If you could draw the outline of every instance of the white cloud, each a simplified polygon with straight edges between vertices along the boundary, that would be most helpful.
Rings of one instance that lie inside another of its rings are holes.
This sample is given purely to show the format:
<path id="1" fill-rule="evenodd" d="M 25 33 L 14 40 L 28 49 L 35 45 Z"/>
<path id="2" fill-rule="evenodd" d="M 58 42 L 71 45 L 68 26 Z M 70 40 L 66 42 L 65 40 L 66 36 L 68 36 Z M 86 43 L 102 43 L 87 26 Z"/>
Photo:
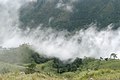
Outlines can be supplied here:
<path id="1" fill-rule="evenodd" d="M 70 1 L 69 1 L 66 3 L 65 3 L 61 0 L 57 3 L 56 8 L 63 9 L 65 11 L 72 12 L 74 7 L 73 3 L 76 2 L 74 0 Z"/>
<path id="2" fill-rule="evenodd" d="M 57 31 L 53 29 L 49 28 L 43 29 L 38 27 L 37 29 L 29 29 L 25 31 L 21 31 L 18 27 L 19 23 L 18 17 L 19 19 L 19 12 L 18 10 L 21 4 L 22 3 L 17 2 L 17 0 L 15 2 L 11 0 L 11 2 L 10 3 L 6 1 L 2 3 L 2 0 L 0 0 L 1 4 L 0 11 L 0 46 L 7 47 L 17 47 L 21 44 L 28 43 L 33 46 L 33 50 L 34 49 L 40 53 L 47 54 L 45 55 L 57 57 L 64 60 L 69 58 L 82 57 L 86 56 L 90 57 L 90 56 L 94 57 L 98 57 L 97 58 L 101 56 L 104 57 L 109 57 L 109 55 L 113 52 L 117 53 L 119 58 L 120 58 L 120 53 L 119 55 L 120 47 L 120 29 L 116 30 L 107 29 L 105 30 L 97 31 L 93 26 L 95 25 L 91 25 L 89 26 L 91 27 L 86 30 L 80 30 L 78 31 L 74 34 L 70 35 L 70 33 L 66 31 Z M 69 35 L 71 36 L 68 36 Z M 69 37 L 66 37 L 67 36 Z"/>

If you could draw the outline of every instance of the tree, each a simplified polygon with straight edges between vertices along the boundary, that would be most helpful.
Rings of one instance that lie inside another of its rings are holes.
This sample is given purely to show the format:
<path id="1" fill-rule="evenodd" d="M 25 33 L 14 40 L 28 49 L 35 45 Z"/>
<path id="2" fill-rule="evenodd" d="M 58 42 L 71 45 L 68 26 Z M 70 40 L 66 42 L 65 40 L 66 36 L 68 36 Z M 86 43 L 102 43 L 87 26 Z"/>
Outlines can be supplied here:
<path id="1" fill-rule="evenodd" d="M 105 61 L 108 61 L 108 58 L 105 58 Z"/>
<path id="2" fill-rule="evenodd" d="M 101 62 L 103 59 L 101 56 L 100 58 Z"/>
<path id="3" fill-rule="evenodd" d="M 113 53 L 111 53 L 110 58 L 114 57 L 113 58 L 113 59 L 117 58 L 117 54 Z"/>
<path id="4" fill-rule="evenodd" d="M 56 68 L 57 72 L 60 73 L 69 72 L 73 72 L 77 70 L 82 64 L 82 59 L 81 58 L 77 58 L 72 62 L 68 62 L 70 61 L 66 62 L 59 60 L 61 59 L 55 58 L 53 60 L 54 64 L 53 62 L 53 68 Z"/>
<path id="5" fill-rule="evenodd" d="M 72 64 L 77 66 L 78 67 L 83 64 L 82 61 L 83 60 L 77 57 Z"/>
<path id="6" fill-rule="evenodd" d="M 42 55 L 40 55 L 36 52 L 35 51 L 32 55 L 32 59 L 33 58 L 35 63 L 39 64 L 44 63 L 50 60 L 50 58 L 48 58 Z"/>

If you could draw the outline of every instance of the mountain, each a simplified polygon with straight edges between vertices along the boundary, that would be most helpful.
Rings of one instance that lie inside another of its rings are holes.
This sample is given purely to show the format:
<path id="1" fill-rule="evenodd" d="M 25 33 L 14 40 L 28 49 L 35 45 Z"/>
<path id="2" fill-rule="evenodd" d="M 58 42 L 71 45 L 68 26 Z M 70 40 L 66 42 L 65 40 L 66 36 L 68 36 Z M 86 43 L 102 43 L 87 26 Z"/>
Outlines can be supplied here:
<path id="1" fill-rule="evenodd" d="M 21 24 L 22 28 L 26 28 L 28 25 L 30 28 L 34 28 L 40 25 L 41 25 L 44 27 L 51 27 L 60 30 L 66 29 L 69 31 L 71 31 L 83 28 L 85 29 L 89 27 L 88 25 L 92 23 L 96 23 L 98 27 L 98 29 L 103 29 L 109 25 L 110 24 L 114 24 L 114 25 L 113 29 L 117 29 L 119 27 L 120 23 L 119 21 L 120 17 L 120 0 L 37 0 L 37 2 L 31 2 L 25 5 L 24 4 L 20 10 L 20 19 L 19 17 Z"/>
<path id="2" fill-rule="evenodd" d="M 24 44 L 19 47 L 17 48 L 10 48 L 8 49 L 4 48 L 0 50 L 0 61 L 8 63 L 15 63 L 19 64 L 24 63 L 28 63 L 32 62 L 33 58 L 32 60 L 32 54 L 34 54 L 34 51 L 31 49 L 30 49 L 28 45 Z"/>

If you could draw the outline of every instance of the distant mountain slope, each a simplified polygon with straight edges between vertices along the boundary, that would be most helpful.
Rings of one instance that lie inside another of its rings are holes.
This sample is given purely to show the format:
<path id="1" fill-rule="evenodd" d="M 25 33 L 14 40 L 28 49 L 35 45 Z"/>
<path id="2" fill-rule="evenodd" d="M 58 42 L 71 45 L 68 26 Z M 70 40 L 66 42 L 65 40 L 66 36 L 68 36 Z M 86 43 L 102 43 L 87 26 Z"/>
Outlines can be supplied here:
<path id="1" fill-rule="evenodd" d="M 15 63 L 19 64 L 24 63 L 28 63 L 32 62 L 33 58 L 32 60 L 32 54 L 34 54 L 34 51 L 29 48 L 29 46 L 28 46 L 24 44 L 25 45 L 21 45 L 21 46 L 17 48 L 5 49 L 1 49 L 0 52 L 0 61 L 8 63 Z"/>
<path id="2" fill-rule="evenodd" d="M 43 24 L 44 27 L 51 27 L 56 28 L 60 30 L 62 29 L 66 29 L 70 31 L 77 29 L 86 28 L 88 28 L 84 25 L 88 25 L 92 23 L 97 23 L 99 28 L 103 28 L 112 23 L 116 24 L 115 25 L 114 29 L 115 28 L 119 27 L 120 13 L 120 0 L 38 0 L 37 2 L 33 2 L 29 3 L 21 8 L 20 13 L 20 20 L 22 24 L 22 28 L 26 28 L 24 27 L 28 26 L 32 28 L 33 28 L 41 24 Z"/>
<path id="3" fill-rule="evenodd" d="M 40 54 L 36 52 L 32 49 L 31 50 L 31 46 L 26 44 L 22 44 L 24 45 L 20 45 L 19 47 L 15 48 L 11 48 L 5 49 L 7 48 L 0 48 L 0 62 L 10 63 L 13 64 L 17 64 L 21 65 L 22 64 L 26 64 L 34 62 L 41 64 L 39 63 L 42 63 L 46 62 L 52 59 L 50 57 L 49 59 L 46 55 Z"/>

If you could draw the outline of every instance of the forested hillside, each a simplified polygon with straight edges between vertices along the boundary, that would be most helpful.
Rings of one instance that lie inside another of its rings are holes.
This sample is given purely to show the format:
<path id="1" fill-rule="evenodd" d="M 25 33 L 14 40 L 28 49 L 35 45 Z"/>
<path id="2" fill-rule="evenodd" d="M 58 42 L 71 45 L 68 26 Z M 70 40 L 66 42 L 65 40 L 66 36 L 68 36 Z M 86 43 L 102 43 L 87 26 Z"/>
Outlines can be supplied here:
<path id="1" fill-rule="evenodd" d="M 55 28 L 59 30 L 64 29 L 66 29 L 70 31 L 76 30 L 77 29 L 86 28 L 89 26 L 85 26 L 95 22 L 97 24 L 99 29 L 102 29 L 108 26 L 108 25 L 113 23 L 114 25 L 114 29 L 118 28 L 119 27 L 120 11 L 120 1 L 118 0 L 38 0 L 37 2 L 33 2 L 29 3 L 21 8 L 20 11 L 20 19 L 22 27 L 22 28 L 26 28 L 26 26 L 30 26 L 30 27 L 34 28 L 41 24 L 42 24 L 43 27 L 51 27 Z"/>

